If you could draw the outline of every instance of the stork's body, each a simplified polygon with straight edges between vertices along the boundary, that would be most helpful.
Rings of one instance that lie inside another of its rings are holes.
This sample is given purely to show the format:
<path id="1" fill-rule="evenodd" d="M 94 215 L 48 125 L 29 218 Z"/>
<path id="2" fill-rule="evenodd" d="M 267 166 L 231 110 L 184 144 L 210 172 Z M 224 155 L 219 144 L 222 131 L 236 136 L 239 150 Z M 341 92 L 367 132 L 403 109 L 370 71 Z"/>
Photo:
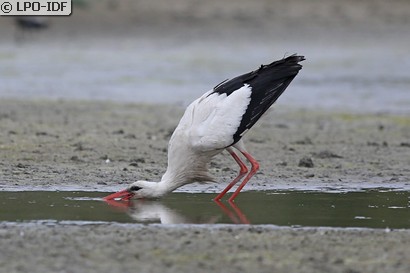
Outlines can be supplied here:
<path id="1" fill-rule="evenodd" d="M 243 135 L 249 130 L 270 107 L 284 91 L 302 67 L 299 62 L 304 60 L 304 57 L 294 55 L 267 65 L 262 65 L 258 70 L 247 73 L 230 80 L 225 81 L 210 90 L 189 105 L 171 137 L 168 148 L 168 167 L 160 182 L 137 181 L 125 190 L 105 197 L 109 199 L 120 197 L 128 199 L 134 196 L 138 198 L 157 198 L 186 184 L 194 182 L 201 182 L 214 180 L 209 174 L 207 165 L 215 155 L 227 150 L 240 167 L 239 175 L 214 199 L 219 200 L 242 178 L 247 175 L 235 192 L 229 199 L 231 201 L 237 196 L 242 188 L 256 172 L 259 168 L 259 164 L 246 150 L 242 140 Z M 237 152 L 238 150 L 251 164 L 250 172 Z"/>

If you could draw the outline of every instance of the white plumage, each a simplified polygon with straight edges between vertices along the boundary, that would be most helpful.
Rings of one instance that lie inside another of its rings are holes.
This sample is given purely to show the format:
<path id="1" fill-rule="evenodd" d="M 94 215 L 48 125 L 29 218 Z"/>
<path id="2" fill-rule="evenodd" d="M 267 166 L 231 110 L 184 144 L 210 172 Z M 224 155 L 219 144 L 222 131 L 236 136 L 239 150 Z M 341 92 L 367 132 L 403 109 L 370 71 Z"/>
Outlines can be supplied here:
<path id="1" fill-rule="evenodd" d="M 243 181 L 228 201 L 233 201 L 243 187 L 256 172 L 259 168 L 259 164 L 246 150 L 241 137 L 250 129 L 283 92 L 302 67 L 299 63 L 305 57 L 293 55 L 286 58 L 261 67 L 257 70 L 242 75 L 220 84 L 200 97 L 189 105 L 171 137 L 168 147 L 168 167 L 160 182 L 138 181 L 130 185 L 127 189 L 110 195 L 104 198 L 108 200 L 119 198 L 126 200 L 133 198 L 158 198 L 188 183 L 214 180 L 209 174 L 207 165 L 215 155 L 227 150 L 241 168 L 238 176 L 214 199 L 219 200 L 240 180 L 247 174 Z M 240 152 L 252 164 L 249 172 L 245 164 L 240 158 L 236 151 Z"/>

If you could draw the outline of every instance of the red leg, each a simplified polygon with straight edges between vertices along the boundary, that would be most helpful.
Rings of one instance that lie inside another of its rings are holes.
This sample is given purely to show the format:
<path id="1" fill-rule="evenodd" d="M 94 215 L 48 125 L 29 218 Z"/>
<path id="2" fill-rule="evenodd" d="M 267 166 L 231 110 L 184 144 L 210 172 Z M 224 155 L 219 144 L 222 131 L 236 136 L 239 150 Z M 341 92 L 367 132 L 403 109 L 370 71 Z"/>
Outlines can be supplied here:
<path id="1" fill-rule="evenodd" d="M 220 200 L 238 181 L 248 172 L 248 170 L 245 164 L 233 150 L 228 150 L 231 155 L 238 164 L 240 166 L 240 170 L 238 175 L 222 192 L 217 195 L 214 199 L 216 201 Z"/>
<path id="2" fill-rule="evenodd" d="M 230 202 L 232 202 L 234 200 L 241 190 L 245 185 L 258 170 L 259 168 L 259 164 L 249 153 L 242 151 L 241 151 L 244 156 L 248 159 L 252 166 L 251 170 L 245 178 L 240 185 L 228 200 Z"/>

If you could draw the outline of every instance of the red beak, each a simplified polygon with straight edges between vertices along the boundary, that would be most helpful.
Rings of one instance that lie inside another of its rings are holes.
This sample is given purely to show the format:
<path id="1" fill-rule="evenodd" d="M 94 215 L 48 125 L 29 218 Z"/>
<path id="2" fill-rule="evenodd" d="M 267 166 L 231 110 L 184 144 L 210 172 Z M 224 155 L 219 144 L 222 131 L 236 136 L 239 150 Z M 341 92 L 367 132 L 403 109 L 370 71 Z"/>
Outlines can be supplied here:
<path id="1" fill-rule="evenodd" d="M 105 201 L 110 200 L 114 200 L 118 199 L 122 201 L 127 201 L 132 198 L 135 194 L 127 190 L 123 190 L 109 195 L 103 198 Z"/>

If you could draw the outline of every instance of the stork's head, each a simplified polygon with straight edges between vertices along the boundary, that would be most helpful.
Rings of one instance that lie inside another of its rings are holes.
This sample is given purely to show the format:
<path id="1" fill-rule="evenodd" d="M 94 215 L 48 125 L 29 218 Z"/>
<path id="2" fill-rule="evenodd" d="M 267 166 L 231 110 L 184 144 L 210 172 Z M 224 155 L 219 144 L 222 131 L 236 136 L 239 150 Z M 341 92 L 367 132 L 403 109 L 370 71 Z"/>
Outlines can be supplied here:
<path id="1" fill-rule="evenodd" d="M 132 199 L 130 198 L 137 199 L 143 199 L 145 198 L 150 199 L 157 198 L 163 195 L 164 191 L 161 190 L 160 183 L 156 182 L 142 181 L 136 181 L 129 186 L 125 189 L 120 191 L 104 197 L 104 200 L 121 200 L 126 201 Z"/>

